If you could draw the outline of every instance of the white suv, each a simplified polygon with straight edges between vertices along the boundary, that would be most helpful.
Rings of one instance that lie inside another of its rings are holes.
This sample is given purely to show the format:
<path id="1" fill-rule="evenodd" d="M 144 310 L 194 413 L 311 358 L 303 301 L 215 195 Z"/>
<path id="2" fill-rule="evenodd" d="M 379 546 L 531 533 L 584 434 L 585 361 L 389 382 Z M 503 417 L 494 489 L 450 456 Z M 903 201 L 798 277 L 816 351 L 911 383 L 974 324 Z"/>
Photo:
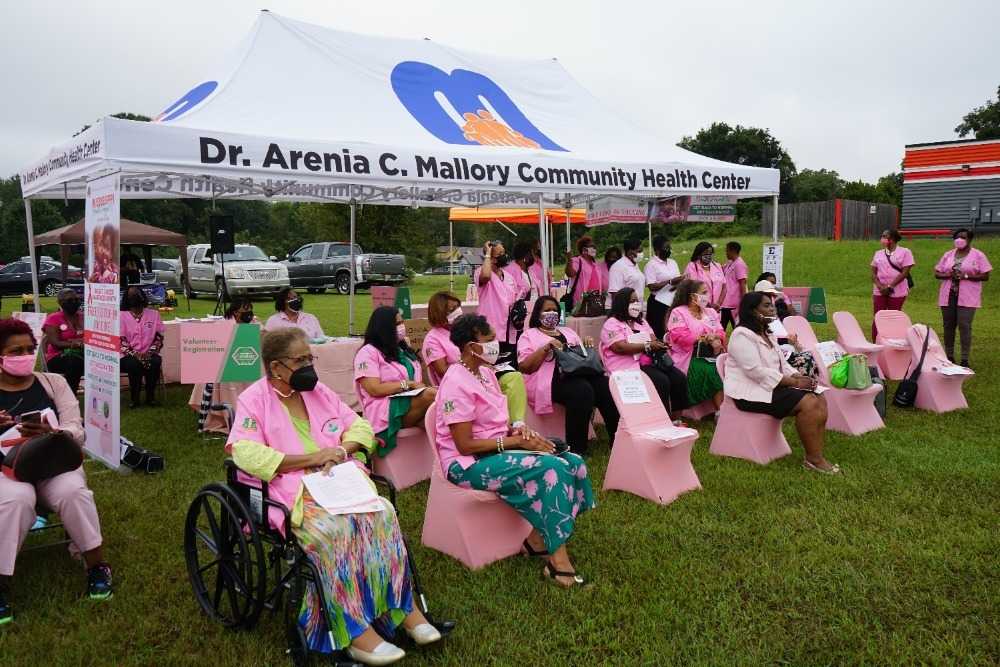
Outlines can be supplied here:
<path id="1" fill-rule="evenodd" d="M 189 296 L 195 296 L 199 293 L 214 293 L 217 297 L 224 291 L 231 295 L 262 296 L 273 296 L 282 288 L 290 284 L 287 269 L 284 265 L 271 260 L 259 247 L 247 244 L 239 244 L 235 246 L 235 252 L 221 257 L 217 255 L 213 257 L 210 246 L 206 244 L 187 246 L 190 289 Z M 224 259 L 225 279 L 223 279 L 223 261 L 219 261 Z"/>

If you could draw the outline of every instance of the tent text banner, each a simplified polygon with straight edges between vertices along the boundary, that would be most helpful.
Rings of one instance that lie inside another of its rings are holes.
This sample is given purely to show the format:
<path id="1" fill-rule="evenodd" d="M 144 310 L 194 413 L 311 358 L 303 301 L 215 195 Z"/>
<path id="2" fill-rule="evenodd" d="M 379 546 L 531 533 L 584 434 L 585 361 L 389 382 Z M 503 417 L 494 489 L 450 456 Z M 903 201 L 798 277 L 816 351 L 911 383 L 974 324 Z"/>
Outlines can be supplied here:
<path id="1" fill-rule="evenodd" d="M 88 181 L 85 205 L 85 236 L 88 273 L 84 283 L 85 323 L 84 341 L 85 377 L 85 449 L 112 469 L 120 466 L 120 319 L 119 254 L 120 210 L 119 175 L 113 174 Z"/>

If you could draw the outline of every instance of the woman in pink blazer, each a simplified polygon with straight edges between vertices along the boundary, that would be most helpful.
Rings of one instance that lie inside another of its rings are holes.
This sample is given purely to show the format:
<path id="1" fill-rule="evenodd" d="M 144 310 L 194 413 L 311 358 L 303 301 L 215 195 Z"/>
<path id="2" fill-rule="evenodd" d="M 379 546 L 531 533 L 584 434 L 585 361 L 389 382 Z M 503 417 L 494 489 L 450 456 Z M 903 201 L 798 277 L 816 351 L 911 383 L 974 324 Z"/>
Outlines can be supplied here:
<path id="1" fill-rule="evenodd" d="M 973 232 L 964 228 L 955 231 L 953 235 L 954 248 L 946 252 L 935 267 L 935 275 L 942 283 L 939 292 L 939 305 L 942 311 L 944 335 L 944 346 L 948 359 L 954 363 L 955 329 L 958 328 L 961 341 L 961 365 L 968 367 L 971 348 L 972 322 L 977 309 L 981 307 L 981 297 L 984 282 L 988 281 L 992 267 L 985 254 L 972 246 Z"/>
<path id="2" fill-rule="evenodd" d="M 773 334 L 767 328 L 776 317 L 773 298 L 761 292 L 750 292 L 741 298 L 739 313 L 739 323 L 731 335 L 725 369 L 724 391 L 741 411 L 770 415 L 779 420 L 791 415 L 795 416 L 796 428 L 805 450 L 804 467 L 809 470 L 829 474 L 840 473 L 840 467 L 826 460 L 823 455 L 827 409 L 825 399 L 815 392 L 817 385 L 816 381 L 795 371 L 786 361 Z"/>

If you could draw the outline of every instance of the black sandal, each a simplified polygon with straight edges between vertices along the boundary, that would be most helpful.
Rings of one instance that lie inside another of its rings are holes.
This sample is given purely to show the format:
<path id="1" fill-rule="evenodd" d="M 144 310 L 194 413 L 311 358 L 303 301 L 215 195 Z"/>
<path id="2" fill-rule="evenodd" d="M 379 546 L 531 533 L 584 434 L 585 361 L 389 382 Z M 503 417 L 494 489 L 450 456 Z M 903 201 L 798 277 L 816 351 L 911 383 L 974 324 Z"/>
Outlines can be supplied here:
<path id="1" fill-rule="evenodd" d="M 523 542 L 522 546 L 524 553 L 530 557 L 546 557 L 552 554 L 545 550 L 540 551 L 533 548 L 530 544 L 526 538 Z"/>
<path id="2" fill-rule="evenodd" d="M 543 577 L 550 579 L 558 585 L 562 586 L 557 580 L 557 578 L 572 578 L 574 583 L 570 586 L 563 586 L 565 588 L 570 588 L 577 585 L 584 585 L 586 582 L 582 575 L 576 572 L 567 572 L 555 570 L 551 563 L 546 563 L 543 569 Z"/>

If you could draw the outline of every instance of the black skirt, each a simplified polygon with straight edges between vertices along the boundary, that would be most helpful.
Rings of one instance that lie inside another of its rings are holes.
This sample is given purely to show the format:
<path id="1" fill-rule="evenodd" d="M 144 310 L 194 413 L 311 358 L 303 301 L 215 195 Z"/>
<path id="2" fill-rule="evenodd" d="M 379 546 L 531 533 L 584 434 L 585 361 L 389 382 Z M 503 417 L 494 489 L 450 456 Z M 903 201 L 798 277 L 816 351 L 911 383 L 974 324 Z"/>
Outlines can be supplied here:
<path id="1" fill-rule="evenodd" d="M 797 405 L 809 392 L 785 386 L 775 388 L 772 392 L 771 402 L 759 402 L 733 398 L 733 402 L 740 411 L 769 415 L 777 419 L 782 419 L 790 415 Z"/>

